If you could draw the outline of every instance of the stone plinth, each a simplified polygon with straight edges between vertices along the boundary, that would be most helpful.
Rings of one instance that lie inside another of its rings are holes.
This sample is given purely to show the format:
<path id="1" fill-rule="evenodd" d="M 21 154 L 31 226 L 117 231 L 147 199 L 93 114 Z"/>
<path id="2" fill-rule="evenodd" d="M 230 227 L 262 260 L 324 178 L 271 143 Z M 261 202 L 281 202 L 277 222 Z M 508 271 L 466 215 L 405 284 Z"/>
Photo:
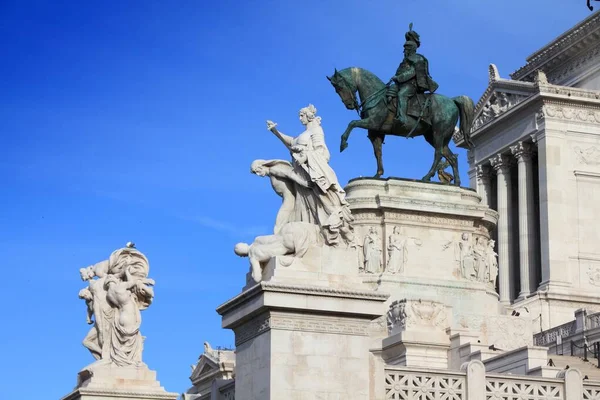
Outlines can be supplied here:
<path id="1" fill-rule="evenodd" d="M 428 300 L 442 303 L 452 308 L 454 327 L 458 327 L 462 317 L 471 314 L 499 314 L 501 310 L 495 287 L 498 268 L 489 233 L 497 224 L 498 214 L 482 202 L 480 196 L 472 190 L 453 186 L 396 179 L 374 179 L 358 178 L 351 181 L 345 188 L 355 222 L 354 226 L 358 245 L 363 245 L 359 254 L 359 275 L 371 288 L 391 293 L 389 303 L 398 299 Z M 376 242 L 374 251 L 371 243 Z M 373 262 L 372 257 L 381 259 Z"/>
<path id="2" fill-rule="evenodd" d="M 296 284 L 305 284 L 349 289 L 363 286 L 362 279 L 358 276 L 359 256 L 356 248 L 335 248 L 327 246 L 311 246 L 303 257 L 299 258 L 288 256 L 273 257 L 264 267 L 262 273 L 262 281 L 278 282 L 282 283 L 289 282 Z M 242 290 L 246 290 L 256 285 L 249 272 L 246 278 L 246 285 Z"/>
<path id="3" fill-rule="evenodd" d="M 61 400 L 96 400 L 131 399 L 148 400 L 152 399 L 167 400 L 174 400 L 178 398 L 180 394 L 167 392 L 156 379 L 156 372 L 149 369 L 146 365 L 126 367 L 119 367 L 108 364 L 87 367 L 78 374 L 78 383 L 76 389 Z"/>
<path id="4" fill-rule="evenodd" d="M 450 340 L 446 332 L 451 324 L 451 311 L 442 303 L 427 301 L 400 300 L 393 303 L 388 313 L 388 328 L 390 335 L 382 341 L 382 356 L 386 363 L 390 365 L 431 368 L 448 368 L 448 352 L 450 348 Z"/>
<path id="5" fill-rule="evenodd" d="M 369 328 L 371 321 L 385 313 L 384 303 L 389 295 L 368 290 L 335 288 L 315 285 L 293 284 L 288 279 L 287 283 L 273 282 L 261 282 L 219 307 L 216 311 L 223 316 L 222 326 L 235 331 L 236 351 L 236 364 L 235 395 L 237 400 L 304 398 L 338 398 L 364 400 L 369 399 L 370 381 L 369 373 L 370 347 Z"/>

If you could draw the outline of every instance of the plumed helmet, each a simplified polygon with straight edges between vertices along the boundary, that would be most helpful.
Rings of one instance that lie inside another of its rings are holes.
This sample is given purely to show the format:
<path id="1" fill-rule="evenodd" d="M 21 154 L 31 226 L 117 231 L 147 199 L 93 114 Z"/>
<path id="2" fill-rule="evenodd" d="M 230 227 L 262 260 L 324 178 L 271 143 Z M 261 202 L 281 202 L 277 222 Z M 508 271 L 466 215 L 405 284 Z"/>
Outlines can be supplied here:
<path id="1" fill-rule="evenodd" d="M 405 35 L 405 40 L 408 42 L 413 42 L 415 43 L 417 48 L 420 47 L 420 36 L 417 32 L 412 30 L 413 25 L 411 22 L 409 25 L 409 30 Z"/>

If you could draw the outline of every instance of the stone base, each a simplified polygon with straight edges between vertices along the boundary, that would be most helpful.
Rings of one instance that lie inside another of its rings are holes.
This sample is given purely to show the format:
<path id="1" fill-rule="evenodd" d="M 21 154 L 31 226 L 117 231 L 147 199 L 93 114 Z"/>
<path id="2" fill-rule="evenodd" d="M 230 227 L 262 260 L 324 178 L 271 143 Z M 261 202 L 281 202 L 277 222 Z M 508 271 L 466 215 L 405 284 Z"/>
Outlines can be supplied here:
<path id="1" fill-rule="evenodd" d="M 371 321 L 385 314 L 384 302 L 389 295 L 368 290 L 350 289 L 292 283 L 288 279 L 287 283 L 269 281 L 254 285 L 218 308 L 217 312 L 222 315 L 222 326 L 235 331 L 236 359 L 235 396 L 237 400 L 249 400 L 329 398 L 357 400 L 372 399 L 369 375 L 364 372 L 370 369 Z"/>
<path id="2" fill-rule="evenodd" d="M 406 366 L 411 367 L 448 369 L 448 352 L 450 348 L 450 341 L 447 335 L 442 332 L 420 331 L 422 332 L 402 332 L 388 337 L 383 340 L 382 347 L 382 356 L 385 362 L 390 365 Z"/>
<path id="3" fill-rule="evenodd" d="M 79 372 L 78 377 L 78 383 L 76 389 L 61 400 L 88 400 L 137 399 L 144 400 L 149 399 L 174 400 L 178 398 L 179 393 L 170 393 L 165 390 L 156 379 L 156 372 L 151 370 L 145 365 L 137 367 L 119 367 L 109 364 L 92 365 Z"/>
<path id="4" fill-rule="evenodd" d="M 342 288 L 351 288 L 362 287 L 362 282 L 358 275 L 358 252 L 356 248 L 334 248 L 326 246 L 312 246 L 302 258 L 287 256 L 274 257 L 263 267 L 262 276 L 262 282 L 293 282 L 297 284 L 306 284 Z M 248 289 L 256 284 L 249 271 L 246 277 L 246 285 L 242 290 Z"/>

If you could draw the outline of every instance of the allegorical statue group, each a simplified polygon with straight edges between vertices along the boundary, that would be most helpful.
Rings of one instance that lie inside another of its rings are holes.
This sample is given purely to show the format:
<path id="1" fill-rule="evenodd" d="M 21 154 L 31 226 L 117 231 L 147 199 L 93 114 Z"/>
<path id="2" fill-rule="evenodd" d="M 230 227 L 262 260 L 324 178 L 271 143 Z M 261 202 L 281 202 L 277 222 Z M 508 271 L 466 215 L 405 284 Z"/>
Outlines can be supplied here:
<path id="1" fill-rule="evenodd" d="M 87 307 L 87 323 L 92 326 L 83 343 L 97 361 L 91 366 L 98 366 L 108 364 L 124 367 L 129 366 L 140 366 L 142 362 L 143 337 L 140 332 L 141 318 L 140 312 L 145 309 L 151 304 L 154 294 L 152 287 L 154 283 L 153 279 L 148 279 L 149 263 L 145 256 L 129 243 L 127 247 L 115 251 L 110 255 L 109 259 L 80 270 L 82 280 L 88 282 L 88 286 L 79 292 L 79 297 L 85 300 Z"/>

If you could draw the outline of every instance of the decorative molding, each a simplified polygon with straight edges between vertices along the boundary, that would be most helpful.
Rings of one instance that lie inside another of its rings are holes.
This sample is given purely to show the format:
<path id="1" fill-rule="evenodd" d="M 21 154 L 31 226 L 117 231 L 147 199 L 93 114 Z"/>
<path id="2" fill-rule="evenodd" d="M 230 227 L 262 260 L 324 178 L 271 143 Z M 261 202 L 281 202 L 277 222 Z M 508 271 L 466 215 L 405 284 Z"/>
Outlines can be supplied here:
<path id="1" fill-rule="evenodd" d="M 489 83 L 491 84 L 496 81 L 500 79 L 500 75 L 497 67 L 495 64 L 491 63 L 489 66 L 488 70 L 489 76 Z"/>
<path id="2" fill-rule="evenodd" d="M 270 330 L 271 318 L 267 313 L 265 313 L 256 317 L 234 329 L 235 337 L 235 345 L 238 346 L 252 339 L 269 330 Z"/>
<path id="3" fill-rule="evenodd" d="M 267 281 L 260 283 L 264 290 L 268 291 L 283 292 L 285 293 L 300 294 L 325 295 L 331 297 L 348 297 L 372 300 L 386 300 L 390 294 L 378 292 L 354 290 L 328 287 L 305 285 L 293 285 Z"/>
<path id="4" fill-rule="evenodd" d="M 141 399 L 174 400 L 178 399 L 180 395 L 179 393 L 173 393 L 164 391 L 141 391 L 143 390 L 135 391 L 123 391 L 112 389 L 99 389 L 79 388 L 63 398 L 63 400 L 72 400 L 81 398 L 81 396 L 96 396 L 106 398 Z"/>
<path id="5" fill-rule="evenodd" d="M 574 46 L 587 36 L 597 36 L 598 27 L 600 26 L 600 14 L 595 13 L 566 32 L 549 44 L 527 58 L 527 64 L 510 74 L 511 78 L 517 80 L 533 80 L 532 74 L 537 70 L 543 68 L 547 72 L 553 68 L 564 59 L 572 57 L 574 52 L 579 52 L 583 50 L 581 46 Z M 595 44 L 594 40 L 590 40 L 588 43 Z"/>
<path id="6" fill-rule="evenodd" d="M 563 66 L 552 71 L 549 75 L 551 82 L 558 83 L 563 83 L 562 81 L 571 76 L 574 76 L 599 62 L 597 60 L 600 55 L 600 46 L 597 46 L 589 51 L 584 51 L 580 56 L 567 59 L 568 61 L 562 65 Z"/>
<path id="7" fill-rule="evenodd" d="M 473 221 L 466 219 L 453 218 L 444 216 L 440 214 L 426 213 L 399 213 L 385 212 L 385 221 L 396 222 L 400 221 L 405 222 L 412 222 L 420 224 L 428 224 L 442 226 L 469 227 L 473 227 L 474 223 Z"/>
<path id="8" fill-rule="evenodd" d="M 538 86 L 539 90 L 542 95 L 558 95 L 565 96 L 569 97 L 569 102 L 564 104 L 572 104 L 570 101 L 573 100 L 600 100 L 600 91 L 596 91 L 590 90 L 571 87 L 560 86 L 548 84 Z"/>
<path id="9" fill-rule="evenodd" d="M 285 330 L 303 332 L 309 332 L 328 333 L 359 336 L 368 336 L 369 333 L 370 321 L 338 317 L 334 317 L 308 316 L 303 314 L 275 313 L 266 313 L 234 329 L 236 346 L 238 346 L 270 330 Z"/>
<path id="10" fill-rule="evenodd" d="M 583 122 L 600 123 L 600 109 L 577 108 L 565 106 L 544 105 L 543 108 L 543 113 L 545 117 L 559 119 L 579 121 Z"/>

